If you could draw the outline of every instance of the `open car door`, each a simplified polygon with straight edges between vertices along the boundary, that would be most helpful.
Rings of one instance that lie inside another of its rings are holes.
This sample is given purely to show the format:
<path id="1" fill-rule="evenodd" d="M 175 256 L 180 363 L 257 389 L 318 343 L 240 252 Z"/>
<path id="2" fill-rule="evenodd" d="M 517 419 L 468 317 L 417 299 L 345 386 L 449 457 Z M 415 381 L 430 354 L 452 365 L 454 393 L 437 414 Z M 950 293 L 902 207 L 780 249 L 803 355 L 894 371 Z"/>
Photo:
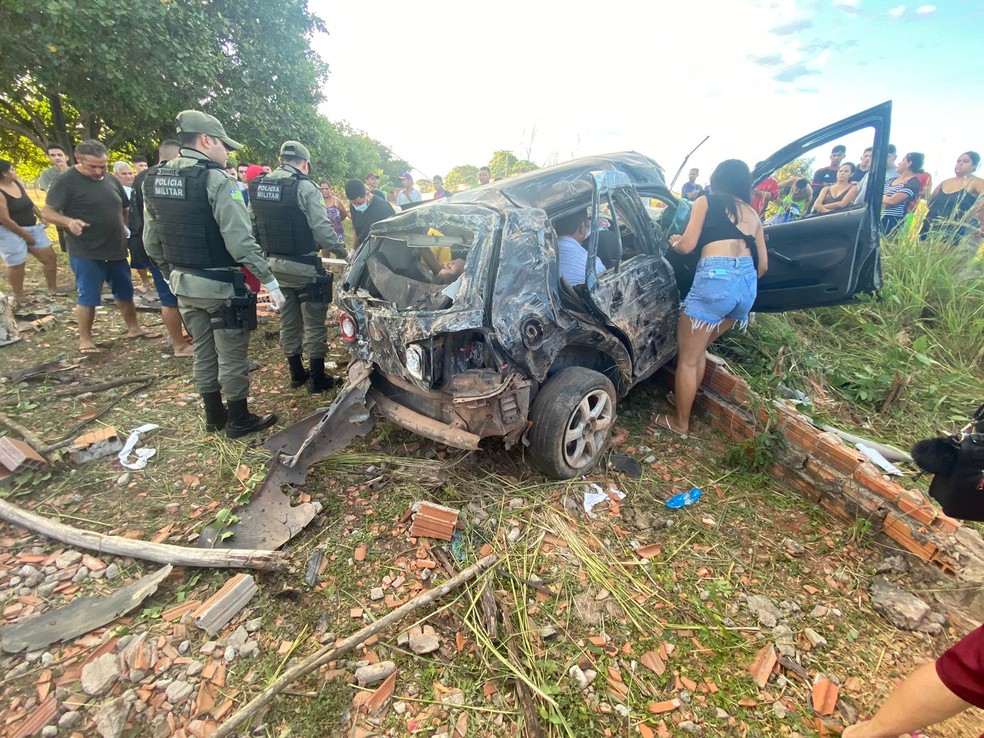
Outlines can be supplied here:
<path id="1" fill-rule="evenodd" d="M 850 303 L 860 293 L 870 293 L 880 289 L 882 282 L 879 239 L 880 210 L 886 166 L 892 105 L 889 101 L 822 128 L 788 145 L 758 164 L 753 171 L 753 182 L 757 185 L 785 165 L 822 146 L 848 140 L 865 140 L 858 137 L 859 132 L 865 132 L 873 149 L 864 202 L 830 213 L 809 216 L 795 221 L 766 225 L 764 229 L 768 253 L 768 271 L 758 282 L 758 296 L 753 309 L 764 313 Z M 851 143 L 852 155 L 857 155 L 856 143 Z"/>

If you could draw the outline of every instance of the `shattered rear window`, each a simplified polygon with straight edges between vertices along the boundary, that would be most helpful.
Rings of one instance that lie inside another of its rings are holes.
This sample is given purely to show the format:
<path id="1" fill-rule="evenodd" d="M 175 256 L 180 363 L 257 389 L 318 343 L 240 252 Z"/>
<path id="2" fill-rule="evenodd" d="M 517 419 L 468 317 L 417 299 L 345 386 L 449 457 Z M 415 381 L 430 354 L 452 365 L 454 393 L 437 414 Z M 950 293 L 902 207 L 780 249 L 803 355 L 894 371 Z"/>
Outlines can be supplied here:
<path id="1" fill-rule="evenodd" d="M 388 221 L 376 230 L 358 257 L 362 268 L 353 271 L 353 286 L 358 294 L 374 303 L 388 306 L 400 311 L 439 311 L 449 309 L 463 301 L 470 286 L 480 276 L 477 262 L 482 261 L 481 254 L 491 248 L 498 219 L 483 208 L 479 209 L 472 206 L 449 217 L 440 218 L 436 208 L 420 208 Z M 425 217 L 409 217 L 418 214 Z"/>

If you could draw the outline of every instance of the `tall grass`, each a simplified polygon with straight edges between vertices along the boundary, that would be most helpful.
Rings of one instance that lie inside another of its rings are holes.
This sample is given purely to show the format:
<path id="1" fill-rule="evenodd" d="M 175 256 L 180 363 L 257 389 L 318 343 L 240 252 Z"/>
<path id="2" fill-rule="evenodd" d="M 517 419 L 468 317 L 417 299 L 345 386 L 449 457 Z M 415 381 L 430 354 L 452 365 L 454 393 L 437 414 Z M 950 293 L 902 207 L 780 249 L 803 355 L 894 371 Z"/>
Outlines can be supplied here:
<path id="1" fill-rule="evenodd" d="M 984 262 L 967 248 L 955 248 L 937 240 L 919 241 L 912 232 L 883 241 L 884 288 L 877 297 L 863 299 L 860 304 L 776 315 L 759 315 L 747 334 L 732 334 L 720 342 L 720 351 L 761 390 L 782 383 L 815 398 L 815 414 L 842 427 L 851 426 L 900 445 L 963 425 L 971 412 L 984 400 Z"/>

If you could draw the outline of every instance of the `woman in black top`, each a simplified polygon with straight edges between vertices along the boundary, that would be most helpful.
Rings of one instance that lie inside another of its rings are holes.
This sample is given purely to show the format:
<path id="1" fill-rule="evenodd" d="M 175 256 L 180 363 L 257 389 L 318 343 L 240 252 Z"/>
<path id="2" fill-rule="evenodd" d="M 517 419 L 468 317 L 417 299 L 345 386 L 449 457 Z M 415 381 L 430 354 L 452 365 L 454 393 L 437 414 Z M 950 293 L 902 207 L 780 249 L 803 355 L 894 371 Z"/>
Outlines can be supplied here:
<path id="1" fill-rule="evenodd" d="M 747 164 L 738 160 L 727 160 L 718 165 L 711 177 L 711 195 L 698 198 L 694 204 L 685 233 L 669 237 L 670 247 L 684 255 L 698 249 L 700 256 L 693 285 L 682 304 L 678 328 L 678 352 L 675 380 L 676 416 L 657 415 L 656 423 L 684 436 L 689 432 L 690 414 L 695 396 L 704 374 L 707 348 L 714 340 L 737 323 L 745 324 L 757 294 L 757 281 L 767 270 L 767 253 L 762 222 L 750 204 L 752 179 Z"/>
<path id="2" fill-rule="evenodd" d="M 984 179 L 974 175 L 980 162 L 980 155 L 973 151 L 967 151 L 959 156 L 954 169 L 955 176 L 942 181 L 933 192 L 929 199 L 929 210 L 921 228 L 920 238 L 925 240 L 930 233 L 953 245 L 973 230 L 968 221 L 975 216 L 982 231 L 984 231 Z"/>
<path id="3" fill-rule="evenodd" d="M 34 204 L 17 178 L 16 171 L 10 161 L 0 159 L 0 214 L 0 256 L 7 267 L 7 277 L 18 304 L 25 304 L 27 300 L 24 289 L 25 261 L 28 253 L 40 261 L 49 292 L 57 291 L 57 259 L 43 225 L 38 222 L 41 216 L 39 208 Z"/>

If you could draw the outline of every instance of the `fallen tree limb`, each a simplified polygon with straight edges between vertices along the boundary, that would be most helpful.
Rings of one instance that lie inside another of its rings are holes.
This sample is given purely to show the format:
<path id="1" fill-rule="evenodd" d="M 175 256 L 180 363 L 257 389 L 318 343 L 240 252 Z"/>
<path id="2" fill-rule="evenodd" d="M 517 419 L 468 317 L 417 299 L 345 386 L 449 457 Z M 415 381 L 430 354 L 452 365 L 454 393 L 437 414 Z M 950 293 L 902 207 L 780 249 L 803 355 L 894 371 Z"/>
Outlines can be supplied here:
<path id="1" fill-rule="evenodd" d="M 18 507 L 0 498 L 0 519 L 25 528 L 31 531 L 74 547 L 164 564 L 183 566 L 221 568 L 246 568 L 262 570 L 285 569 L 287 563 L 283 554 L 273 551 L 234 549 L 200 549 L 106 535 L 78 529 L 49 519 Z"/>
<path id="2" fill-rule="evenodd" d="M 121 395 L 111 402 L 96 414 L 83 421 L 70 431 L 57 440 L 41 449 L 38 449 L 39 453 L 45 454 L 64 447 L 70 445 L 79 434 L 82 429 L 105 415 L 120 402 L 129 397 L 150 387 L 154 380 L 149 378 L 146 382 L 136 387 Z"/>
<path id="3" fill-rule="evenodd" d="M 213 738 L 229 738 L 240 725 L 254 716 L 290 684 L 338 657 L 373 635 L 400 621 L 413 611 L 430 605 L 497 563 L 500 556 L 492 554 L 483 558 L 457 575 L 435 588 L 423 593 L 347 638 L 338 645 L 325 646 L 282 675 L 248 703 L 232 714 L 226 722 L 213 734 Z"/>
<path id="4" fill-rule="evenodd" d="M 44 451 L 45 445 L 33 432 L 15 421 L 5 414 L 0 413 L 0 424 L 19 435 L 32 447 L 40 454 L 43 455 L 47 452 Z"/>

